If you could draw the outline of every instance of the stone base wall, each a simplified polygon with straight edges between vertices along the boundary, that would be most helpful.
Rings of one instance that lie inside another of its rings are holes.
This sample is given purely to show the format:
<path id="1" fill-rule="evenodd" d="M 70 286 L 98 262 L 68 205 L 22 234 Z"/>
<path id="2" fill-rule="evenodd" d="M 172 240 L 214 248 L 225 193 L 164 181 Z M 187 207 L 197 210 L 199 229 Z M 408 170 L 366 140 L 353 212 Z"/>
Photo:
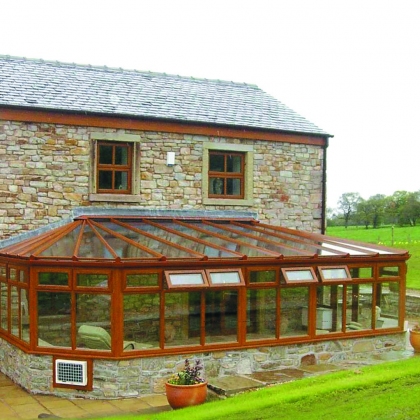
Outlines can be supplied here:
<path id="1" fill-rule="evenodd" d="M 164 393 L 164 382 L 174 373 L 183 367 L 185 358 L 198 359 L 203 360 L 206 379 L 228 375 L 241 375 L 293 367 L 298 367 L 302 364 L 332 364 L 348 360 L 369 361 L 386 352 L 406 350 L 406 332 L 396 334 L 356 339 L 347 339 L 250 349 L 212 352 L 123 360 L 93 360 L 93 390 L 88 392 L 70 389 L 52 388 L 52 356 L 27 354 L 9 343 L 0 339 L 0 370 L 14 381 L 33 394 L 49 394 L 71 398 L 110 399 L 135 397 L 155 393 Z"/>
<path id="2" fill-rule="evenodd" d="M 406 300 L 405 304 L 406 308 L 406 318 L 418 318 L 420 323 L 420 296 L 407 294 L 406 296 Z"/>

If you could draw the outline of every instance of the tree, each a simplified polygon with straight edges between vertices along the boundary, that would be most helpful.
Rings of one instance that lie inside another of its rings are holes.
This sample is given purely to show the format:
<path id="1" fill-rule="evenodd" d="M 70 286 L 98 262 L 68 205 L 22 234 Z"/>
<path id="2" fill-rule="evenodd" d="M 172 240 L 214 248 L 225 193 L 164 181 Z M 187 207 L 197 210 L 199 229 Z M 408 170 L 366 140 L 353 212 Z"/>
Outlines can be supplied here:
<path id="1" fill-rule="evenodd" d="M 369 198 L 368 202 L 371 207 L 372 220 L 373 228 L 378 228 L 380 225 L 382 221 L 383 217 L 385 213 L 386 201 L 386 196 L 381 194 L 377 194 Z"/>
<path id="2" fill-rule="evenodd" d="M 357 207 L 357 217 L 359 221 L 360 222 L 364 225 L 367 230 L 371 221 L 372 217 L 371 206 L 370 206 L 368 201 L 363 199 L 361 199 Z"/>
<path id="3" fill-rule="evenodd" d="M 411 226 L 415 226 L 417 221 L 420 217 L 420 191 L 418 191 L 413 193 L 409 193 L 406 202 L 402 208 L 401 212 L 401 216 L 402 220 L 408 222 Z"/>
<path id="4" fill-rule="evenodd" d="M 386 210 L 386 214 L 388 217 L 391 224 L 403 223 L 402 218 L 402 213 L 403 209 L 407 202 L 410 193 L 406 191 L 396 191 L 393 195 L 387 198 Z"/>
<path id="5" fill-rule="evenodd" d="M 342 211 L 344 219 L 345 224 L 345 228 L 347 228 L 351 217 L 356 211 L 358 205 L 361 200 L 361 197 L 359 193 L 345 193 L 341 195 L 341 196 L 338 202 L 338 208 Z"/>

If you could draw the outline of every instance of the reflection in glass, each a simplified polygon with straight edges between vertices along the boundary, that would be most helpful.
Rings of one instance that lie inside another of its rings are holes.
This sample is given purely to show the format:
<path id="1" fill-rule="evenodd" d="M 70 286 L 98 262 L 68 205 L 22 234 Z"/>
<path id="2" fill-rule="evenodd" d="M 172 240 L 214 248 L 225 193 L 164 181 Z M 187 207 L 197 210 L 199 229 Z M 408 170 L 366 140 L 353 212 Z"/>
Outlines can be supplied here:
<path id="1" fill-rule="evenodd" d="M 165 347 L 181 346 L 196 345 L 200 345 L 201 308 L 200 310 L 201 292 L 182 292 L 180 293 L 166 293 L 165 296 Z"/>
<path id="2" fill-rule="evenodd" d="M 295 288 L 284 288 L 280 289 L 280 337 L 285 336 L 300 336 L 308 334 L 308 318 L 307 309 L 309 306 L 309 287 L 297 287 Z"/>
<path id="3" fill-rule="evenodd" d="M 127 346 L 128 342 L 133 342 L 133 349 L 145 349 L 159 346 L 160 320 L 160 294 L 152 293 L 150 294 L 125 294 L 123 298 L 124 334 L 124 340 L 126 343 L 124 350 L 131 350 L 130 346 Z"/>
<path id="4" fill-rule="evenodd" d="M 77 276 L 77 284 L 78 286 L 87 287 L 102 287 L 104 288 L 108 287 L 108 275 L 106 274 L 84 273 L 78 273 Z"/>
<path id="5" fill-rule="evenodd" d="M 265 270 L 263 271 L 251 271 L 250 274 L 250 283 L 269 282 L 275 282 L 276 280 L 276 271 L 272 270 Z"/>
<path id="6" fill-rule="evenodd" d="M 376 297 L 377 301 L 376 305 L 375 320 L 375 328 L 394 328 L 398 327 L 400 314 L 400 286 L 398 282 L 390 282 L 388 283 L 381 283 L 377 284 Z"/>
<path id="7" fill-rule="evenodd" d="M 274 339 L 276 336 L 276 299 L 277 293 L 276 289 L 255 289 L 247 291 L 247 340 L 262 339 Z"/>
<path id="8" fill-rule="evenodd" d="M 158 286 L 159 284 L 159 277 L 157 273 L 134 273 L 130 274 L 127 274 L 126 278 L 127 286 L 128 287 L 149 287 Z"/>
<path id="9" fill-rule="evenodd" d="M 338 285 L 329 285 L 327 286 L 318 286 L 317 291 L 316 325 L 316 334 L 320 335 L 332 332 L 342 332 L 342 324 L 343 288 Z"/>
<path id="10" fill-rule="evenodd" d="M 44 347 L 56 346 L 59 347 L 71 347 L 71 294 L 59 292 L 38 292 L 37 306 L 38 310 L 38 345 Z"/>
<path id="11" fill-rule="evenodd" d="M 206 343 L 225 342 L 237 342 L 238 316 L 238 292 L 235 290 L 224 290 L 226 291 L 206 292 L 205 295 L 205 308 L 206 312 L 205 325 Z"/>
<path id="12" fill-rule="evenodd" d="M 69 277 L 67 272 L 40 272 L 38 275 L 38 283 L 41 285 L 53 285 L 57 286 L 64 285 L 68 285 L 69 279 Z"/>

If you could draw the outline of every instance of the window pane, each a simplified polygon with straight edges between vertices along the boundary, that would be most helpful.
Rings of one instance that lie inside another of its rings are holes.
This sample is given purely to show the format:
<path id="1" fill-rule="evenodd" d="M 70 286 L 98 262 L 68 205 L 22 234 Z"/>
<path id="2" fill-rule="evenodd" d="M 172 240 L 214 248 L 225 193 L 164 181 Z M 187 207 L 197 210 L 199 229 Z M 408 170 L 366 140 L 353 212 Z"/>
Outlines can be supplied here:
<path id="1" fill-rule="evenodd" d="M 376 328 L 393 328 L 398 327 L 399 318 L 400 286 L 398 282 L 390 282 L 388 283 L 381 283 L 377 285 L 377 296 L 375 316 Z"/>
<path id="2" fill-rule="evenodd" d="M 212 272 L 210 273 L 209 274 L 210 280 L 212 284 L 240 284 L 241 280 L 238 272 Z"/>
<path id="3" fill-rule="evenodd" d="M 99 173 L 99 189 L 112 189 L 112 171 L 106 171 L 100 170 Z"/>
<path id="4" fill-rule="evenodd" d="M 45 347 L 53 346 L 66 347 L 71 347 L 71 317 L 70 313 L 71 305 L 71 297 L 70 293 L 51 292 L 38 292 L 38 345 Z"/>
<path id="5" fill-rule="evenodd" d="M 164 337 L 165 347 L 180 346 L 196 345 L 200 344 L 201 306 L 200 308 L 201 292 L 183 292 L 181 293 L 165 293 L 165 335 Z"/>
<path id="6" fill-rule="evenodd" d="M 354 267 L 349 269 L 352 278 L 372 278 L 373 276 L 373 268 L 371 267 Z"/>
<path id="7" fill-rule="evenodd" d="M 318 286 L 317 291 L 316 325 L 316 334 L 326 334 L 332 332 L 338 332 L 342 331 L 342 320 L 343 286 L 339 287 L 338 285 L 332 285 L 330 286 Z"/>
<path id="8" fill-rule="evenodd" d="M 239 179 L 227 179 L 227 189 L 226 194 L 229 195 L 241 195 L 241 180 Z"/>
<path id="9" fill-rule="evenodd" d="M 224 193 L 224 180 L 221 178 L 210 178 L 209 187 L 210 194 L 212 194 L 219 195 Z"/>
<path id="10" fill-rule="evenodd" d="M 42 272 L 38 274 L 38 280 L 39 284 L 44 285 L 68 285 L 69 278 L 68 277 L 68 273 L 60 272 Z"/>
<path id="11" fill-rule="evenodd" d="M 115 188 L 118 189 L 123 190 L 127 190 L 128 188 L 128 172 L 124 172 L 118 171 L 116 172 L 115 173 Z"/>
<path id="12" fill-rule="evenodd" d="M 20 289 L 20 298 L 21 304 L 20 308 L 21 316 L 21 322 L 20 327 L 21 335 L 21 339 L 27 342 L 29 342 L 30 337 L 29 336 L 30 327 L 29 322 L 30 322 L 29 313 L 29 306 L 28 291 L 25 289 Z"/>
<path id="13" fill-rule="evenodd" d="M 139 287 L 158 286 L 159 284 L 159 277 L 157 273 L 147 273 L 143 274 L 127 274 L 126 279 L 127 283 L 127 287 Z"/>
<path id="14" fill-rule="evenodd" d="M 1 317 L 1 328 L 7 331 L 8 329 L 8 285 L 5 283 L 1 282 L 0 285 L 0 289 L 1 293 L 0 297 L 1 301 L 0 303 Z"/>
<path id="15" fill-rule="evenodd" d="M 173 286 L 186 285 L 202 285 L 205 283 L 203 277 L 201 273 L 182 273 L 180 274 L 169 274 L 170 281 Z"/>
<path id="16" fill-rule="evenodd" d="M 393 267 L 380 267 L 379 269 L 379 273 L 380 277 L 398 277 L 399 275 L 399 267 L 397 266 Z"/>
<path id="17" fill-rule="evenodd" d="M 223 155 L 210 153 L 209 166 L 209 170 L 211 171 L 220 172 L 224 172 L 224 157 Z"/>
<path id="18" fill-rule="evenodd" d="M 19 293 L 17 287 L 13 286 L 11 288 L 11 332 L 14 336 L 19 337 L 19 317 L 18 319 L 19 313 Z"/>
<path id="19" fill-rule="evenodd" d="M 113 146 L 101 145 L 99 147 L 99 163 L 102 164 L 112 164 L 112 154 Z"/>
<path id="20" fill-rule="evenodd" d="M 345 268 L 323 268 L 321 269 L 323 276 L 324 280 L 333 280 L 348 279 L 348 275 L 347 272 Z"/>
<path id="21" fill-rule="evenodd" d="M 115 146 L 115 164 L 118 165 L 127 165 L 128 163 L 128 148 L 124 146 Z"/>
<path id="22" fill-rule="evenodd" d="M 252 283 L 267 282 L 275 282 L 276 280 L 276 271 L 272 270 L 268 271 L 251 271 L 250 274 L 250 282 Z"/>
<path id="23" fill-rule="evenodd" d="M 372 298 L 373 292 L 373 288 L 372 283 L 367 283 L 362 285 L 352 285 L 347 286 L 347 291 L 346 300 L 347 304 L 346 323 L 346 331 L 372 329 L 372 322 L 373 302 Z M 376 314 L 379 311 L 375 311 Z"/>
<path id="24" fill-rule="evenodd" d="M 276 289 L 256 289 L 256 290 L 247 290 L 247 340 L 274 338 L 276 337 Z"/>
<path id="25" fill-rule="evenodd" d="M 87 287 L 104 287 L 104 288 L 108 287 L 108 275 L 106 274 L 98 274 L 84 273 L 81 273 L 77 274 L 77 284 L 78 286 Z"/>
<path id="26" fill-rule="evenodd" d="M 124 324 L 124 350 L 141 349 L 145 349 L 159 346 L 160 318 L 160 294 L 126 294 L 123 298 Z"/>
<path id="27" fill-rule="evenodd" d="M 6 277 L 6 266 L 2 265 L 0 265 L 0 279 L 5 279 Z"/>
<path id="28" fill-rule="evenodd" d="M 300 336 L 308 334 L 308 313 L 307 309 L 309 305 L 309 287 L 297 287 L 295 288 L 284 288 L 280 289 L 281 302 L 280 303 L 280 336 Z"/>
<path id="29" fill-rule="evenodd" d="M 227 158 L 227 172 L 234 173 L 241 173 L 242 168 L 241 161 L 242 163 L 242 158 L 243 157 L 235 155 L 237 156 L 228 155 Z"/>
<path id="30" fill-rule="evenodd" d="M 293 270 L 284 270 L 284 273 L 286 277 L 286 280 L 293 282 L 296 281 L 311 281 L 315 280 L 314 277 L 313 273 L 310 269 L 306 269 L 298 270 L 300 269 L 295 269 Z"/>
<path id="31" fill-rule="evenodd" d="M 111 329 L 110 315 L 111 301 L 111 296 L 106 294 L 76 294 L 76 321 L 78 330 L 77 339 L 77 347 L 84 348 L 88 348 L 98 350 L 111 350 L 111 337 L 110 333 Z"/>
<path id="32" fill-rule="evenodd" d="M 10 268 L 9 271 L 9 280 L 16 281 L 18 279 L 17 270 L 14 268 Z"/>
<path id="33" fill-rule="evenodd" d="M 205 330 L 206 336 L 206 343 L 225 342 L 237 342 L 237 334 L 238 318 L 237 320 L 238 291 L 226 290 L 224 291 L 210 292 L 206 292 L 205 296 L 206 304 Z"/>

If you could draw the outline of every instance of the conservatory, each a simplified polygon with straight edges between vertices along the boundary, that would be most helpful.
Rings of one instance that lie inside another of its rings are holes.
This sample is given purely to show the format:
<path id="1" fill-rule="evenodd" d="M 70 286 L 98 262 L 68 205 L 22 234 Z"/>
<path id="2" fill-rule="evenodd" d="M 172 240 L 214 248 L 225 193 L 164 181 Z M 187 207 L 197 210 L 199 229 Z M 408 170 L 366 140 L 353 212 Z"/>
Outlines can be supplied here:
<path id="1" fill-rule="evenodd" d="M 64 226 L 18 241 L 0 249 L 0 338 L 26 353 L 51 356 L 55 359 L 85 360 L 90 364 L 95 359 L 128 359 L 235 349 L 243 349 L 385 334 L 402 333 L 404 324 L 406 261 L 410 255 L 405 251 L 273 226 L 246 217 L 240 218 L 97 216 L 80 216 Z M 69 381 L 69 385 L 83 387 L 88 384 Z M 58 387 L 60 382 L 55 376 L 54 385 Z"/>

